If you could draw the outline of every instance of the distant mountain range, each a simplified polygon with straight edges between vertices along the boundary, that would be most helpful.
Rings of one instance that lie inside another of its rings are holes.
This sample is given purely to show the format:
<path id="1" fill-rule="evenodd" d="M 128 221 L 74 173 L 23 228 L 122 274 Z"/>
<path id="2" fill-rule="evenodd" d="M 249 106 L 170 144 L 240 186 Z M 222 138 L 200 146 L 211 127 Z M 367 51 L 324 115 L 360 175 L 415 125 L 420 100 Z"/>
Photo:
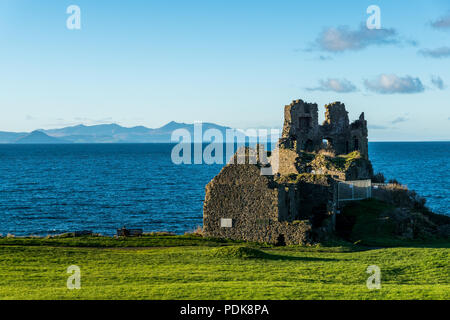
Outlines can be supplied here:
<path id="1" fill-rule="evenodd" d="M 63 139 L 50 136 L 43 132 L 39 131 L 34 131 L 22 137 L 15 141 L 14 143 L 21 144 L 57 144 L 66 143 L 70 143 L 72 142 Z"/>
<path id="2" fill-rule="evenodd" d="M 81 125 L 48 130 L 38 130 L 28 133 L 0 132 L 0 143 L 35 144 L 85 143 L 171 143 L 172 132 L 178 129 L 186 129 L 191 135 L 191 139 L 194 139 L 194 124 L 178 123 L 173 121 L 163 126 L 155 129 L 139 126 L 129 128 L 121 126 L 117 124 L 105 124 L 89 126 Z M 223 134 L 224 140 L 226 135 L 226 130 L 232 128 L 226 127 L 211 123 L 202 123 L 203 134 L 207 129 L 215 129 L 219 131 Z M 200 142 L 201 140 L 197 139 L 191 142 Z"/>

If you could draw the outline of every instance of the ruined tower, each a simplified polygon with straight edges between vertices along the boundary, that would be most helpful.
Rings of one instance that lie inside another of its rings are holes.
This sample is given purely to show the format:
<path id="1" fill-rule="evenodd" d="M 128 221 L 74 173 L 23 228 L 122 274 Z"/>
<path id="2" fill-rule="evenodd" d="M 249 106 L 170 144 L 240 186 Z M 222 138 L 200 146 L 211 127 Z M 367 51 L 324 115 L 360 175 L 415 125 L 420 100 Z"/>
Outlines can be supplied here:
<path id="1" fill-rule="evenodd" d="M 284 111 L 285 115 L 282 138 L 280 143 L 283 147 L 297 151 L 315 152 L 324 149 L 333 152 L 337 155 L 347 154 L 354 151 L 359 151 L 364 159 L 368 159 L 368 138 L 367 123 L 364 118 L 364 113 L 362 113 L 359 119 L 350 124 L 348 114 L 344 104 L 339 102 L 332 103 L 325 106 L 325 120 L 321 126 L 318 122 L 318 108 L 317 104 L 307 103 L 301 100 L 295 100 L 291 104 L 286 106 Z"/>
<path id="2" fill-rule="evenodd" d="M 289 105 L 285 105 L 284 116 L 285 117 L 282 137 L 286 146 L 297 151 L 303 150 L 311 152 L 315 150 L 317 145 L 321 142 L 319 133 L 318 116 L 318 104 L 306 103 L 301 100 L 295 100 Z"/>

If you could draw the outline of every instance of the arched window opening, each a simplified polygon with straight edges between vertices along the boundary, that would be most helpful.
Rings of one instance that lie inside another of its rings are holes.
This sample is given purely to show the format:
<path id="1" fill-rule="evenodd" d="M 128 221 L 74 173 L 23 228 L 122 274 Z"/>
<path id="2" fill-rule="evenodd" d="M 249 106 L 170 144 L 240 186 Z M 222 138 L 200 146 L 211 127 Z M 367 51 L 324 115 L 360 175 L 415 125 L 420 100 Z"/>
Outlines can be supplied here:
<path id="1" fill-rule="evenodd" d="M 332 139 L 328 138 L 324 138 L 322 141 L 322 148 L 325 149 L 331 149 L 332 147 Z"/>
<path id="2" fill-rule="evenodd" d="M 313 142 L 312 140 L 308 139 L 305 144 L 304 146 L 304 150 L 308 152 L 310 152 L 314 151 Z"/>
<path id="3" fill-rule="evenodd" d="M 356 150 L 359 150 L 359 142 L 358 138 L 354 137 L 354 148 L 352 149 Z"/>

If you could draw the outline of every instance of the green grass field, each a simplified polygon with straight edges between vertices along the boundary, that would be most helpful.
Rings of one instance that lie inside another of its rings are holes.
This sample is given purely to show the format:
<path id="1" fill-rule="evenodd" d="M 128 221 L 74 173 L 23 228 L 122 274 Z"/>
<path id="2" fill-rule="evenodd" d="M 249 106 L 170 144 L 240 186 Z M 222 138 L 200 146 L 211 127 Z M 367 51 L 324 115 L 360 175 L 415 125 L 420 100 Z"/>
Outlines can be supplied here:
<path id="1" fill-rule="evenodd" d="M 278 247 L 246 244 L 244 250 L 239 243 L 207 239 L 195 236 L 174 236 L 155 235 L 138 238 L 120 239 L 102 237 L 35 239 L 11 238 L 0 238 L 0 299 L 450 299 L 450 243 L 436 243 L 429 245 L 389 248 L 363 248 L 344 243 L 338 243 L 327 246 L 295 247 Z M 381 269 L 381 290 L 368 290 L 366 286 L 367 275 L 366 270 L 369 265 L 378 265 Z M 81 290 L 67 290 L 66 283 L 68 278 L 67 269 L 71 264 L 81 267 Z"/>

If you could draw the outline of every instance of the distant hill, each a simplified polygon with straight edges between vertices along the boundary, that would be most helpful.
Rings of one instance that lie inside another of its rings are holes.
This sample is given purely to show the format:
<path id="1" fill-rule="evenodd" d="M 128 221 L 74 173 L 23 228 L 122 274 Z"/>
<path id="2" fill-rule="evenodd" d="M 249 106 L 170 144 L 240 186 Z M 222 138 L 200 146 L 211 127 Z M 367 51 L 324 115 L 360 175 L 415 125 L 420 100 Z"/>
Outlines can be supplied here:
<path id="1" fill-rule="evenodd" d="M 178 129 L 186 129 L 193 138 L 194 130 L 194 124 L 178 123 L 173 121 L 163 126 L 155 129 L 139 126 L 127 128 L 116 124 L 106 124 L 90 126 L 80 125 L 58 129 L 46 130 L 41 130 L 48 135 L 54 137 L 63 138 L 68 141 L 76 143 L 170 143 L 173 132 Z M 226 130 L 231 128 L 209 123 L 203 123 L 202 126 L 203 131 L 212 128 L 217 129 L 225 135 Z"/>
<path id="2" fill-rule="evenodd" d="M 29 134 L 28 133 L 24 133 L 8 132 L 0 132 L 0 143 L 13 143 L 13 142 L 18 140 L 23 137 L 24 137 Z"/>
<path id="3" fill-rule="evenodd" d="M 149 128 L 142 126 L 128 127 L 124 127 L 117 124 L 105 124 L 89 126 L 83 125 L 78 125 L 56 129 L 46 130 L 39 129 L 30 133 L 22 133 L 0 132 L 0 143 L 164 143 L 179 142 L 171 140 L 172 134 L 175 130 L 182 129 L 186 130 L 190 135 L 193 142 L 200 142 L 199 136 L 194 139 L 194 124 L 180 123 L 173 121 L 159 128 Z M 203 134 L 210 129 L 214 129 L 222 133 L 225 140 L 227 130 L 235 130 L 229 127 L 222 126 L 212 123 L 202 123 L 202 127 Z M 245 137 L 242 133 L 241 137 Z M 242 138 L 238 140 L 242 142 Z"/>
<path id="4" fill-rule="evenodd" d="M 16 140 L 15 143 L 20 144 L 52 144 L 71 143 L 67 141 L 66 140 L 49 136 L 43 132 L 39 131 L 34 131 L 29 134 Z"/>
<path id="5" fill-rule="evenodd" d="M 61 129 L 41 130 L 51 136 L 59 137 L 74 136 L 112 136 L 120 134 L 128 134 L 132 133 L 137 134 L 147 134 L 154 130 L 142 126 L 129 128 L 123 127 L 117 124 L 103 124 L 99 125 L 95 125 L 91 126 L 80 125 L 62 128 Z"/>

